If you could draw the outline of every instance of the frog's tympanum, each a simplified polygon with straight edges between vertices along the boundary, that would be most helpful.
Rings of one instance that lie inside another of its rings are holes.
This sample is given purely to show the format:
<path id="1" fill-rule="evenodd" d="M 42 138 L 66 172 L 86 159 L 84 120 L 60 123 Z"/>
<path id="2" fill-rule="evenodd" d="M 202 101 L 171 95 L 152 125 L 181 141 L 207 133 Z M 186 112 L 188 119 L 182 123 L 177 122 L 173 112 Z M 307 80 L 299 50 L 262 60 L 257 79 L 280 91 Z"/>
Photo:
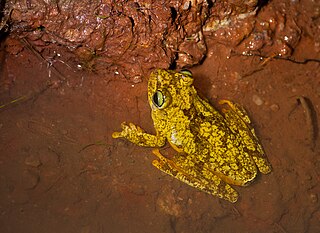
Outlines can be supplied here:
<path id="1" fill-rule="evenodd" d="M 162 171 L 198 189 L 231 202 L 237 202 L 238 194 L 230 185 L 246 186 L 257 176 L 257 170 L 264 174 L 271 172 L 271 167 L 266 157 L 262 147 L 253 129 L 250 125 L 250 120 L 245 110 L 239 105 L 226 100 L 219 101 L 224 107 L 220 113 L 206 100 L 200 97 L 193 85 L 193 78 L 190 71 L 184 71 L 178 72 L 159 69 L 151 74 L 148 84 L 148 98 L 152 111 L 152 117 L 156 131 L 156 135 L 149 134 L 137 126 L 131 123 L 122 123 L 122 131 L 112 133 L 113 138 L 124 138 L 140 146 L 155 147 L 157 148 L 164 146 L 166 139 L 177 152 L 172 158 L 168 158 L 161 154 L 159 148 L 152 151 L 159 158 L 153 161 L 153 165 Z"/>

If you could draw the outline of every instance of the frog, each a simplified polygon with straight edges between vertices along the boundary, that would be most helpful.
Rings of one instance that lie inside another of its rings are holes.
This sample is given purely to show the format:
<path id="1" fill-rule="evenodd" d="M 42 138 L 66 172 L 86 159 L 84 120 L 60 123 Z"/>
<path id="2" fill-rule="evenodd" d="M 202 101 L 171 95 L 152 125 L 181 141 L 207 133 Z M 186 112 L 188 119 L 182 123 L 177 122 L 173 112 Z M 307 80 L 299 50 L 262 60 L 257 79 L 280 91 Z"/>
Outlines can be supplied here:
<path id="1" fill-rule="evenodd" d="M 232 186 L 247 186 L 257 177 L 258 173 L 266 174 L 270 173 L 272 169 L 261 144 L 256 134 L 246 110 L 240 105 L 229 100 L 222 100 L 218 101 L 220 108 L 214 107 L 206 98 L 202 97 L 193 84 L 194 79 L 191 71 L 187 70 L 178 71 L 162 69 L 157 69 L 151 73 L 148 82 L 148 101 L 151 108 L 151 115 L 156 134 L 150 134 L 135 124 L 123 122 L 121 125 L 122 131 L 112 133 L 112 138 L 123 138 L 139 146 L 153 147 L 153 153 L 157 158 L 151 163 L 161 171 L 199 190 L 234 203 L 238 200 L 239 194 Z M 160 151 L 167 141 L 175 152 L 173 156 L 165 156 Z"/>

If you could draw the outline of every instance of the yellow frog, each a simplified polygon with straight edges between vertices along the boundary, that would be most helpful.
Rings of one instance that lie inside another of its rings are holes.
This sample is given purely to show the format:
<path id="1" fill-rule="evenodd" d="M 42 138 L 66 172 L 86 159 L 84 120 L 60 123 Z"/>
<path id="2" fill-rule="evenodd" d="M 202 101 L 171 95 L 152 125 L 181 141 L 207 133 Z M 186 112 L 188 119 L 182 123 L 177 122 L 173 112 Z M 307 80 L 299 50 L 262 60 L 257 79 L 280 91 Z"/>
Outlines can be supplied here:
<path id="1" fill-rule="evenodd" d="M 151 74 L 148 83 L 148 98 L 152 111 L 152 117 L 156 131 L 156 135 L 149 134 L 137 126 L 131 123 L 122 123 L 122 131 L 112 133 L 113 138 L 124 138 L 140 146 L 155 147 L 162 147 L 167 140 L 178 153 L 170 159 L 162 155 L 158 148 L 152 151 L 159 158 L 153 161 L 153 165 L 162 171 L 198 189 L 231 202 L 237 202 L 238 194 L 230 185 L 246 186 L 257 176 L 257 168 L 261 173 L 266 174 L 272 170 L 253 128 L 250 125 L 250 120 L 246 112 L 242 107 L 224 99 L 218 103 L 227 105 L 220 114 L 208 101 L 200 97 L 193 85 L 193 78 L 190 71 L 177 72 L 169 70 L 158 69 Z"/>

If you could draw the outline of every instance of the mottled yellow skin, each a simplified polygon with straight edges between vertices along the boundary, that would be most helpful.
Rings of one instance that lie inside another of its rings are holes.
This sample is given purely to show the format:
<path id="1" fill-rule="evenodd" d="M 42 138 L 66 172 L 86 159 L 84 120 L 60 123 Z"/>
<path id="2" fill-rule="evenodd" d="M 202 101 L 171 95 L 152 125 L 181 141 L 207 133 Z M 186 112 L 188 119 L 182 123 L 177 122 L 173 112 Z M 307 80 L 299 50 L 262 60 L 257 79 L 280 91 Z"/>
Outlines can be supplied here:
<path id="1" fill-rule="evenodd" d="M 198 189 L 231 202 L 237 202 L 238 194 L 230 185 L 245 186 L 257 176 L 257 170 L 264 174 L 271 172 L 271 167 L 267 160 L 254 130 L 250 125 L 250 120 L 243 107 L 225 100 L 219 102 L 227 106 L 221 113 L 211 106 L 209 102 L 199 97 L 193 85 L 193 79 L 190 72 L 180 72 L 158 69 L 150 75 L 148 86 L 148 97 L 152 112 L 152 117 L 156 131 L 156 135 L 146 133 L 139 127 L 131 123 L 122 123 L 122 131 L 112 133 L 113 138 L 123 137 L 140 146 L 157 147 L 162 147 L 167 140 L 178 153 L 171 159 L 164 157 L 157 148 L 153 152 L 159 159 L 153 161 L 153 165 L 162 171 Z"/>

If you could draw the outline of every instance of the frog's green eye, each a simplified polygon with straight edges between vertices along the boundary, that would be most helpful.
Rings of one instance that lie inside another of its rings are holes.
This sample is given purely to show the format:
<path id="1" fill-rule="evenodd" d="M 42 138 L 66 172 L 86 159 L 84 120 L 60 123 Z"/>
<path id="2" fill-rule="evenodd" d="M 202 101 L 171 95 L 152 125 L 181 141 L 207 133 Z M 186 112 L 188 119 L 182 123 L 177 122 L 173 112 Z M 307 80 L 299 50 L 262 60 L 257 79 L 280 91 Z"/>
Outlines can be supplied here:
<path id="1" fill-rule="evenodd" d="M 182 81 L 180 81 L 182 85 L 186 86 L 190 86 L 193 82 L 192 72 L 188 70 L 182 70 L 180 71 L 178 76 L 180 76 L 181 80 Z"/>
<path id="2" fill-rule="evenodd" d="M 163 106 L 165 102 L 165 97 L 162 92 L 158 91 L 156 91 L 153 96 L 152 99 L 153 102 L 156 107 L 159 108 L 163 107 Z"/>
<path id="3" fill-rule="evenodd" d="M 192 72 L 188 70 L 184 69 L 186 70 L 181 70 L 180 73 L 184 75 L 186 75 L 192 77 Z"/>

